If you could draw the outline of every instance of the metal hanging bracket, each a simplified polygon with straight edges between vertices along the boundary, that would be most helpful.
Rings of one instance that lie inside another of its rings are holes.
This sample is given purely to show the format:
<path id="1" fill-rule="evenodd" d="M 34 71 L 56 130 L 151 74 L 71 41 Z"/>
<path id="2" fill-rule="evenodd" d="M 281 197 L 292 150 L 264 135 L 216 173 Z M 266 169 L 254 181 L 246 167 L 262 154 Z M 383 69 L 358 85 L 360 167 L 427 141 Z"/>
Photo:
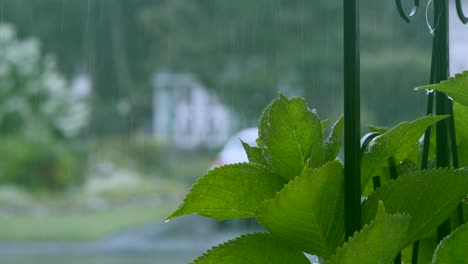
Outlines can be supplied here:
<path id="1" fill-rule="evenodd" d="M 414 4 L 409 14 L 406 14 L 406 13 L 403 7 L 402 0 L 395 0 L 398 12 L 401 18 L 408 23 L 410 23 L 411 22 L 410 17 L 412 17 L 416 15 L 419 9 L 419 6 L 420 0 L 414 0 Z"/>
<path id="2" fill-rule="evenodd" d="M 413 6 L 409 14 L 406 13 L 403 7 L 402 0 L 395 0 L 395 5 L 396 3 L 397 10 L 400 16 L 405 22 L 410 23 L 411 21 L 411 17 L 413 17 L 417 14 L 419 10 L 420 0 L 412 0 L 414 1 Z M 463 24 L 467 24 L 468 22 L 468 16 L 464 13 L 462 5 L 461 0 L 455 0 L 457 14 L 460 20 Z"/>
<path id="3" fill-rule="evenodd" d="M 461 2 L 461 0 L 456 0 L 456 10 L 459 18 L 463 24 L 467 24 L 468 22 L 468 16 L 467 16 L 464 14 Z"/>

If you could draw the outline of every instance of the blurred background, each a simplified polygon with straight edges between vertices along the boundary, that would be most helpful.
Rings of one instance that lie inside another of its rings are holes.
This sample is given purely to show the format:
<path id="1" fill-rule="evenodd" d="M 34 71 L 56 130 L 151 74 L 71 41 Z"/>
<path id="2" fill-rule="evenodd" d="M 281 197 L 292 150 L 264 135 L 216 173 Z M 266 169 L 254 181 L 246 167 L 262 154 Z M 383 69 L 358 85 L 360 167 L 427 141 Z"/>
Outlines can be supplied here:
<path id="1" fill-rule="evenodd" d="M 343 107 L 342 48 L 342 1 L 268 0 L 40 0 L 0 0 L 0 256 L 2 263 L 16 264 L 37 263 L 134 263 L 186 263 L 213 245 L 260 227 L 251 221 L 229 221 L 220 223 L 199 216 L 190 216 L 163 223 L 164 218 L 178 206 L 194 181 L 211 167 L 244 160 L 239 150 L 238 137 L 254 144 L 256 130 L 243 130 L 255 126 L 262 109 L 281 92 L 287 95 L 304 97 L 311 108 L 317 109 L 321 118 L 333 122 L 341 115 Z M 392 1 L 361 0 L 362 130 L 367 133 L 367 125 L 390 126 L 425 115 L 425 92 L 416 92 L 412 88 L 428 83 L 432 40 L 423 12 L 409 25 L 400 19 Z M 451 47 L 452 73 L 468 69 L 468 28 L 462 26 L 451 9 Z"/>

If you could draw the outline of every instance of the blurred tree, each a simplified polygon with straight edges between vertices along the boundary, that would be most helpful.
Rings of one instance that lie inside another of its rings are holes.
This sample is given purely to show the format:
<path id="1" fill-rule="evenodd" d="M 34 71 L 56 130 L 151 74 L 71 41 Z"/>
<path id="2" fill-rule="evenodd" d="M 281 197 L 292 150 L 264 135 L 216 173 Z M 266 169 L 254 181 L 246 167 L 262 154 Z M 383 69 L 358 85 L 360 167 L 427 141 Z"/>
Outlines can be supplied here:
<path id="1" fill-rule="evenodd" d="M 76 139 L 88 123 L 88 108 L 85 95 L 77 93 L 68 83 L 57 67 L 55 59 L 52 55 L 43 55 L 40 46 L 40 41 L 35 38 L 21 39 L 17 38 L 15 29 L 11 24 L 0 23 L 0 184 L 7 183 L 12 183 L 29 188 L 46 188 L 52 190 L 62 190 L 82 182 L 86 159 L 86 154 L 73 145 L 74 141 L 69 139 Z"/>
<path id="2" fill-rule="evenodd" d="M 146 66 L 148 58 L 146 50 L 149 45 L 133 19 L 146 1 L 99 0 L 77 1 L 48 0 L 40 1 L 15 0 L 0 0 L 0 12 L 2 20 L 11 22 L 19 28 L 19 36 L 34 35 L 44 41 L 43 50 L 56 53 L 59 65 L 69 78 L 81 72 L 88 73 L 92 77 L 93 89 L 91 99 L 90 134 L 100 135 L 105 134 L 116 134 L 129 132 L 139 128 L 151 117 L 151 93 L 149 81 L 149 73 L 153 70 Z"/>
<path id="3" fill-rule="evenodd" d="M 288 94 L 305 96 L 311 105 L 332 116 L 336 116 L 341 113 L 342 77 L 342 10 L 340 1 L 268 0 L 251 1 L 247 0 L 229 1 L 201 0 L 162 0 L 153 3 L 141 11 L 139 18 L 152 43 L 151 56 L 156 59 L 155 67 L 195 72 L 211 87 L 219 91 L 229 105 L 248 116 L 255 116 L 280 90 Z M 370 109 L 387 124 L 418 114 L 407 110 L 414 106 L 414 97 L 410 88 L 426 82 L 429 68 L 430 35 L 418 29 L 425 26 L 422 18 L 409 26 L 401 22 L 392 3 L 366 0 L 361 3 L 363 96 L 364 109 Z M 398 106 L 382 104 L 381 98 L 390 98 L 399 95 Z M 257 120 L 250 118 L 250 126 Z"/>
<path id="4" fill-rule="evenodd" d="M 40 42 L 34 38 L 23 40 L 17 39 L 14 27 L 8 24 L 0 24 L 0 134 L 5 135 L 26 136 L 38 138 L 58 137 L 65 138 L 77 136 L 87 123 L 88 119 L 85 98 L 79 96 L 68 86 L 64 77 L 57 69 L 55 58 L 50 55 L 42 56 L 40 49 Z"/>
<path id="5" fill-rule="evenodd" d="M 92 101 L 91 133 L 102 134 L 129 132 L 142 127 L 151 117 L 151 74 L 157 70 L 196 73 L 208 87 L 217 91 L 228 105 L 241 114 L 249 125 L 255 124 L 258 113 L 280 90 L 288 94 L 305 96 L 311 105 L 335 117 L 341 112 L 342 66 L 342 10 L 340 1 L 270 0 L 249 1 L 187 0 L 100 0 L 74 1 L 52 0 L 35 1 L 21 0 L 0 0 L 1 17 L 18 25 L 22 34 L 35 34 L 44 41 L 44 48 L 58 54 L 59 64 L 69 76 L 81 70 L 91 74 L 94 86 Z M 429 67 L 430 35 L 421 30 L 425 24 L 421 15 L 412 25 L 407 26 L 399 19 L 392 2 L 363 0 L 361 5 L 363 97 L 364 108 L 371 111 L 386 124 L 415 116 L 407 110 L 415 107 L 410 87 L 425 83 Z M 401 94 L 397 107 L 391 104 L 382 104 L 380 98 Z"/>

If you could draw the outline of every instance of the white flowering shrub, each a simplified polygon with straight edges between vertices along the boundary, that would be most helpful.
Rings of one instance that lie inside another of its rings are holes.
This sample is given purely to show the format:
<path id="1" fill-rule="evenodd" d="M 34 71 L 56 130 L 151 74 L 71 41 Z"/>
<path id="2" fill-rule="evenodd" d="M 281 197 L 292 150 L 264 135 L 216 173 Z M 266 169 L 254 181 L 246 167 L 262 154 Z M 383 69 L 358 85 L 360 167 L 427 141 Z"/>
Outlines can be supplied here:
<path id="1" fill-rule="evenodd" d="M 85 97 L 76 93 L 68 84 L 65 78 L 59 71 L 54 57 L 50 55 L 42 55 L 39 40 L 32 38 L 21 40 L 17 38 L 14 27 L 9 24 L 0 24 L 0 134 L 30 135 L 36 137 L 43 135 L 57 134 L 66 138 L 76 136 L 87 125 L 89 113 Z"/>
<path id="2" fill-rule="evenodd" d="M 69 139 L 76 138 L 87 124 L 89 112 L 87 104 L 87 95 L 80 91 L 73 89 L 59 71 L 54 57 L 49 55 L 42 55 L 39 40 L 32 38 L 21 40 L 17 38 L 16 33 L 12 25 L 6 24 L 0 24 L 0 184 L 13 184 L 29 189 L 65 190 L 83 182 L 86 165 L 86 152 L 78 147 L 75 141 Z"/>

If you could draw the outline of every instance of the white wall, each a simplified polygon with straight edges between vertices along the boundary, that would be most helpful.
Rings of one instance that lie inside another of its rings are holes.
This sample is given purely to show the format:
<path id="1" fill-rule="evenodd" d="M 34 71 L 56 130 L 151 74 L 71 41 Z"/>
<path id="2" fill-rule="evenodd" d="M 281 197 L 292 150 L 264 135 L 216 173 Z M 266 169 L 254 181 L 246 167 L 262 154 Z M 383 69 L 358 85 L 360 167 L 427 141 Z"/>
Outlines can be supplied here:
<path id="1" fill-rule="evenodd" d="M 154 93 L 153 103 L 154 107 L 153 128 L 154 134 L 158 139 L 167 141 L 176 144 L 179 148 L 192 149 L 203 147 L 218 147 L 226 141 L 229 135 L 232 114 L 220 101 L 218 97 L 213 93 L 208 91 L 195 76 L 191 74 L 158 73 L 153 77 Z"/>

